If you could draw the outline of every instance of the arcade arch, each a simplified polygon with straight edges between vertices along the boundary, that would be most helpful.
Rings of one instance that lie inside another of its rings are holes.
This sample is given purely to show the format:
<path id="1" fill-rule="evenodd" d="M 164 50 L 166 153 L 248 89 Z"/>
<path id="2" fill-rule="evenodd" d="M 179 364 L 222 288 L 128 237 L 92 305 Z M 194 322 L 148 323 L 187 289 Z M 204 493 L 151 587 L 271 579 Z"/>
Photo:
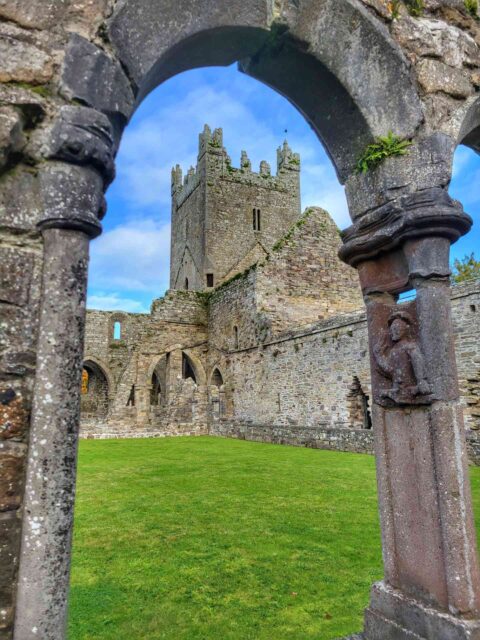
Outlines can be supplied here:
<path id="1" fill-rule="evenodd" d="M 411 455 L 403 439 L 415 399 L 403 394 L 409 410 L 400 402 L 393 413 L 380 392 L 387 383 L 374 377 L 372 394 L 378 423 L 379 473 L 386 583 L 375 586 L 367 620 L 401 632 L 405 637 L 417 631 L 418 610 L 441 626 L 449 610 L 448 626 L 456 628 L 480 616 L 480 581 L 461 434 L 440 428 L 449 423 L 457 428 L 461 419 L 454 405 L 458 398 L 451 345 L 447 275 L 449 242 L 469 230 L 471 221 L 446 193 L 452 154 L 458 141 L 477 146 L 478 112 L 474 111 L 459 140 L 423 126 L 424 113 L 408 61 L 382 22 L 357 0 L 272 4 L 262 0 L 233 0 L 227 4 L 208 0 L 179 0 L 170 13 L 162 3 L 127 0 L 116 5 L 111 18 L 97 30 L 108 40 L 113 56 L 78 34 L 70 34 L 58 85 L 67 100 L 48 127 L 38 179 L 43 207 L 38 225 L 44 235 L 44 267 L 37 359 L 43 365 L 36 377 L 34 406 L 47 408 L 32 413 L 31 436 L 36 452 L 29 455 L 25 488 L 22 553 L 20 557 L 15 638 L 32 638 L 32 627 L 42 638 L 61 639 L 64 635 L 74 491 L 77 405 L 70 397 L 80 392 L 82 334 L 89 237 L 98 236 L 104 208 L 103 191 L 113 176 L 113 161 L 122 130 L 136 104 L 159 83 L 184 69 L 240 61 L 243 70 L 284 94 L 306 117 L 328 150 L 342 183 L 346 183 L 353 225 L 344 233 L 343 259 L 359 269 L 366 300 L 372 349 L 398 294 L 416 283 L 419 343 L 436 378 L 431 388 L 436 407 L 425 397 L 419 417 L 431 420 L 428 447 L 416 442 L 409 464 L 435 453 L 433 462 L 422 466 L 423 488 L 430 487 L 431 509 L 417 508 L 418 519 L 411 520 L 412 504 L 423 491 L 403 477 L 401 488 L 395 483 L 401 455 Z M 354 172 L 357 158 L 374 139 L 391 131 L 414 142 L 409 155 L 387 163 L 367 177 Z M 55 388 L 57 401 L 49 407 L 45 400 L 50 389 Z M 436 542 L 425 547 L 421 543 L 425 529 Z M 397 534 L 404 522 L 411 522 L 407 537 Z M 198 384 L 205 384 L 198 371 L 191 356 Z M 34 529 L 39 547 L 28 543 Z M 382 599 L 390 600 L 383 611 Z"/>

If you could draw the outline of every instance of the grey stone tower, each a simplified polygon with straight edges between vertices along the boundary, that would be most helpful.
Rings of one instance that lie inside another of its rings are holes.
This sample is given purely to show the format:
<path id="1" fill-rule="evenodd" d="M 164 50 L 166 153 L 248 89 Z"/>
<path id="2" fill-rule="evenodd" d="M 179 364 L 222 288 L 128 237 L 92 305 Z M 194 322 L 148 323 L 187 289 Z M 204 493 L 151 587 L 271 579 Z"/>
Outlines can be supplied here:
<path id="1" fill-rule="evenodd" d="M 246 152 L 242 151 L 240 168 L 234 168 L 223 144 L 223 129 L 212 130 L 206 124 L 204 130 L 199 136 L 199 148 L 196 168 L 191 167 L 182 181 L 182 169 L 178 165 L 172 169 L 172 222 L 170 288 L 177 289 L 205 290 L 217 285 L 256 262 L 268 252 L 273 246 L 291 227 L 300 216 L 300 156 L 291 151 L 286 141 L 277 151 L 277 174 L 272 176 L 268 162 L 261 161 L 259 173 L 253 172 Z"/>

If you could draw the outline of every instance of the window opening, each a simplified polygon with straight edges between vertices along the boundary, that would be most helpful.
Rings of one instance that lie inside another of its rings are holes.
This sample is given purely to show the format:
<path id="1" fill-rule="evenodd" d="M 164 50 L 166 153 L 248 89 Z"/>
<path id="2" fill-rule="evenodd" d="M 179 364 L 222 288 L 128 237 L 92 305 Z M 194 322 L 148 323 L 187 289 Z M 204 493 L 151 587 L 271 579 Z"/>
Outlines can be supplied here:
<path id="1" fill-rule="evenodd" d="M 194 370 L 190 360 L 186 354 L 182 354 L 182 375 L 183 379 L 186 379 L 191 378 L 196 384 L 196 378 Z"/>
<path id="2" fill-rule="evenodd" d="M 253 230 L 256 231 L 260 231 L 261 229 L 261 213 L 260 209 L 256 208 L 253 208 Z"/>
<path id="3" fill-rule="evenodd" d="M 214 274 L 212 273 L 207 273 L 206 275 L 207 287 L 213 287 L 214 285 Z"/>
<path id="4" fill-rule="evenodd" d="M 417 293 L 416 289 L 411 289 L 409 290 L 401 293 L 398 298 L 398 301 L 400 304 L 406 302 L 410 302 L 416 299 Z"/>
<path id="5" fill-rule="evenodd" d="M 221 374 L 219 370 L 216 368 L 212 375 L 211 384 L 215 386 L 219 387 L 223 386 L 223 379 Z"/>
<path id="6" fill-rule="evenodd" d="M 238 326 L 234 326 L 234 345 L 235 349 L 238 349 L 239 347 Z"/>
<path id="7" fill-rule="evenodd" d="M 127 402 L 127 406 L 135 406 L 135 385 L 132 385 L 129 396 Z"/>
<path id="8" fill-rule="evenodd" d="M 185 287 L 184 285 L 185 290 L 188 290 L 189 288 L 189 283 L 188 278 L 185 278 Z"/>
<path id="9" fill-rule="evenodd" d="M 161 404 L 160 400 L 161 392 L 161 386 L 160 381 L 156 372 L 154 372 L 152 376 L 151 384 L 151 388 L 150 403 L 153 406 L 157 406 Z"/>
<path id="10" fill-rule="evenodd" d="M 113 339 L 116 340 L 120 340 L 121 338 L 121 324 L 119 321 L 115 321 L 113 327 Z"/>

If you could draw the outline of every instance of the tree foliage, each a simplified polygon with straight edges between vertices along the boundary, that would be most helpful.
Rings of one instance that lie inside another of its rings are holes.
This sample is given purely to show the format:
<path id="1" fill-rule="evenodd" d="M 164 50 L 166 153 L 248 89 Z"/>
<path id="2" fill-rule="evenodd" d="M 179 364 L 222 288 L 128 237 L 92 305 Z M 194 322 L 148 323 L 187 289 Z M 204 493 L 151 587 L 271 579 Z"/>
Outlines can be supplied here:
<path id="1" fill-rule="evenodd" d="M 453 283 L 462 283 L 474 279 L 480 279 L 480 261 L 476 260 L 473 252 L 469 255 L 465 255 L 462 260 L 456 259 L 454 262 L 454 268 L 452 276 Z"/>

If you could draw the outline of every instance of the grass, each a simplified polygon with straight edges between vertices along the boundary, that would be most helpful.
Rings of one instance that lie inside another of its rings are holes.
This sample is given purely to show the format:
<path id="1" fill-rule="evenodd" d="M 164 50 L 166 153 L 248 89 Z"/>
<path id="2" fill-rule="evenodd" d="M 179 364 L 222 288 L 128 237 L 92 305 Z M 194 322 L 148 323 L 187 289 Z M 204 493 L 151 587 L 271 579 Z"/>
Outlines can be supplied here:
<path id="1" fill-rule="evenodd" d="M 68 640 L 329 640 L 359 630 L 371 583 L 382 576 L 373 457 L 203 437 L 150 440 L 82 441 L 80 450 Z M 472 469 L 475 501 L 480 503 L 480 469 Z"/>

